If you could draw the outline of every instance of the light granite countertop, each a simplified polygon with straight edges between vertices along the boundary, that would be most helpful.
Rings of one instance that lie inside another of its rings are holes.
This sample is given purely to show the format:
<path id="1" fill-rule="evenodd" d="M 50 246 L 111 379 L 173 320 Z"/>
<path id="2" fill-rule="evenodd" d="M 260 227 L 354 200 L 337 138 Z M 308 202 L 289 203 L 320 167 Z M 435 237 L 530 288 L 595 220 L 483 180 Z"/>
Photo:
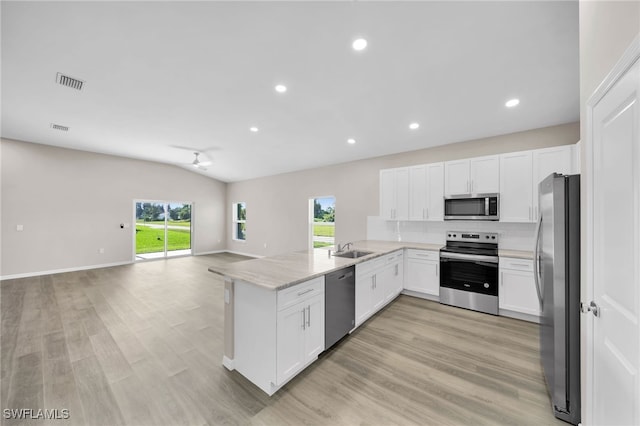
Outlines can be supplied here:
<path id="1" fill-rule="evenodd" d="M 350 266 L 382 256 L 403 248 L 410 248 L 437 251 L 441 248 L 442 244 L 431 244 L 403 242 L 375 241 L 368 240 L 354 242 L 351 249 L 372 252 L 372 254 L 355 259 L 330 256 L 328 248 L 300 251 L 268 257 L 237 262 L 221 266 L 211 266 L 208 271 L 236 280 L 240 280 L 273 290 L 283 289 L 345 267 Z"/>
<path id="2" fill-rule="evenodd" d="M 499 256 L 502 257 L 525 259 L 533 260 L 534 256 L 533 255 L 533 251 L 514 250 L 504 249 L 499 249 Z"/>

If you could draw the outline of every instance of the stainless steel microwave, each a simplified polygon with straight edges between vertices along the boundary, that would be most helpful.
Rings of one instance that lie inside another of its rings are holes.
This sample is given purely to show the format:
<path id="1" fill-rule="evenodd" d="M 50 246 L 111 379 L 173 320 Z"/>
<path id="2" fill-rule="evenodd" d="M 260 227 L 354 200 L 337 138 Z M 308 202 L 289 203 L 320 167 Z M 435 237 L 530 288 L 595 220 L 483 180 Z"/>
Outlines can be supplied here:
<path id="1" fill-rule="evenodd" d="M 490 220 L 495 221 L 499 220 L 499 194 L 493 193 L 491 194 L 483 194 L 461 195 L 448 196 L 444 198 L 444 220 Z"/>

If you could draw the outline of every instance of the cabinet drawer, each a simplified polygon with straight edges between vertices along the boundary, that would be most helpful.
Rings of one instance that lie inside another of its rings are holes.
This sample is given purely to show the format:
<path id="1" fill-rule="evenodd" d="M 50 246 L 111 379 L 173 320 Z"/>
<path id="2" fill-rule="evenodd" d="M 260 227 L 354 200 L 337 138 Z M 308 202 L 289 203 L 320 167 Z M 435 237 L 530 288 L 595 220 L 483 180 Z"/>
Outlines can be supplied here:
<path id="1" fill-rule="evenodd" d="M 500 262 L 499 266 L 502 269 L 526 271 L 533 272 L 533 260 L 526 259 L 508 258 L 501 257 L 499 260 Z"/>
<path id="2" fill-rule="evenodd" d="M 306 282 L 298 284 L 283 290 L 278 291 L 277 298 L 278 311 L 289 307 L 299 302 L 300 301 L 324 292 L 324 276 L 321 276 Z"/>
<path id="3" fill-rule="evenodd" d="M 378 258 L 364 262 L 356 264 L 356 280 L 359 275 L 366 274 L 379 269 L 383 267 L 386 263 L 386 258 Z"/>
<path id="4" fill-rule="evenodd" d="M 439 252 L 435 251 L 424 250 L 414 249 L 407 249 L 407 255 L 409 259 L 417 259 L 428 260 L 439 261 Z"/>
<path id="5" fill-rule="evenodd" d="M 389 264 L 399 261 L 397 260 L 401 260 L 403 255 L 402 250 L 400 250 L 383 257 L 384 263 L 385 264 Z"/>

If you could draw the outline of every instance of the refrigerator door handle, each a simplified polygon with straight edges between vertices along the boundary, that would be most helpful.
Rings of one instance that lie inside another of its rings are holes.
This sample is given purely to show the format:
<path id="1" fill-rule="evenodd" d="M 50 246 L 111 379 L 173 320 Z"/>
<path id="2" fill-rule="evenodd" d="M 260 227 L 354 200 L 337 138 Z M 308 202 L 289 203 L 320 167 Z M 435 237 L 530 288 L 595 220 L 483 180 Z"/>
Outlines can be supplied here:
<path id="1" fill-rule="evenodd" d="M 542 216 L 540 216 L 537 221 L 535 236 L 534 259 L 533 263 L 534 275 L 534 279 L 541 312 L 542 310 L 543 302 L 543 298 L 542 291 L 540 283 L 541 282 L 539 262 L 540 258 L 539 253 L 539 247 L 541 231 L 542 220 Z"/>

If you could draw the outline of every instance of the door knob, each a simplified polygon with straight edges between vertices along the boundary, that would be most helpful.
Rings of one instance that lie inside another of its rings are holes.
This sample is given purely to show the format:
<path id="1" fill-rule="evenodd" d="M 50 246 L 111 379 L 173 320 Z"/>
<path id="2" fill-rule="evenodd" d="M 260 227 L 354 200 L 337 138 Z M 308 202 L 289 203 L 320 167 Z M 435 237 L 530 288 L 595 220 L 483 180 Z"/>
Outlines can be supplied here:
<path id="1" fill-rule="evenodd" d="M 582 313 L 586 313 L 591 312 L 595 317 L 599 317 L 600 315 L 600 309 L 598 305 L 593 301 L 591 301 L 588 305 L 584 303 L 581 303 L 581 311 Z"/>

